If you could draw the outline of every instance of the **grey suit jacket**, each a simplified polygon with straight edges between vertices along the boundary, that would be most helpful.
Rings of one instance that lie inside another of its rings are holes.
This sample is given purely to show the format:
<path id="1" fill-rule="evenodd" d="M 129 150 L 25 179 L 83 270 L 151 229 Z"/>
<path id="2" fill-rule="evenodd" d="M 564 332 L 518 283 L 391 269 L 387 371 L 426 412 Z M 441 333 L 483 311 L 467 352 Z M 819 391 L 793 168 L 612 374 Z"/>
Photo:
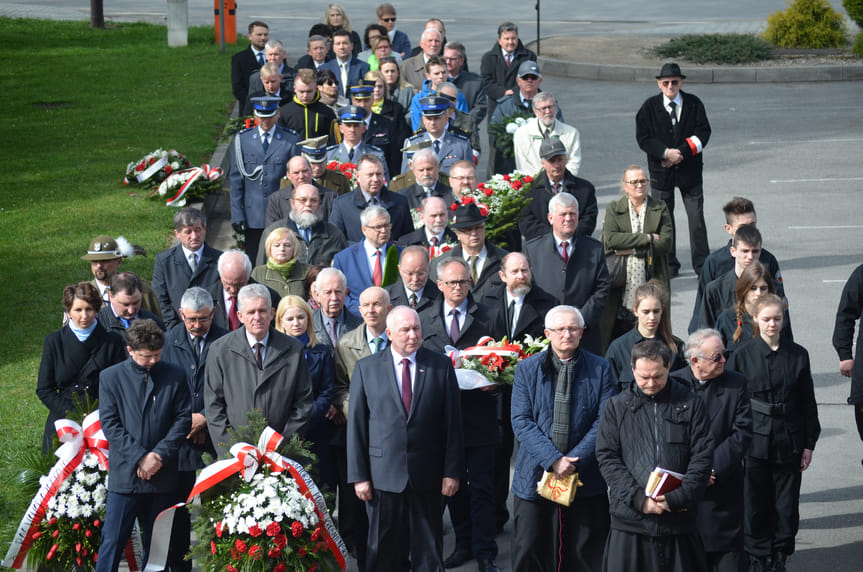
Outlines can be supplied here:
<path id="1" fill-rule="evenodd" d="M 227 454 L 228 429 L 247 425 L 247 412 L 258 408 L 270 426 L 287 438 L 303 431 L 309 420 L 313 404 L 312 384 L 301 343 L 286 335 L 270 329 L 262 371 L 257 368 L 252 350 L 247 341 L 245 326 L 239 328 L 212 343 L 206 367 L 205 413 L 211 438 L 219 455 Z"/>
<path id="2" fill-rule="evenodd" d="M 390 349 L 359 360 L 352 375 L 348 421 L 348 482 L 371 481 L 373 489 L 401 494 L 409 484 L 412 490 L 430 493 L 440 492 L 442 477 L 461 479 L 464 466 L 464 456 L 458 386 L 451 361 L 445 356 L 420 348 L 416 354 L 416 371 L 409 414 L 404 409 Z"/>
<path id="3" fill-rule="evenodd" d="M 249 228 L 262 229 L 266 226 L 266 216 L 267 202 L 270 195 L 278 190 L 281 179 L 285 176 L 287 161 L 300 152 L 296 144 L 300 138 L 295 132 L 277 125 L 268 149 L 264 151 L 259 130 L 255 127 L 242 131 L 235 136 L 239 138 L 242 155 L 242 163 L 246 172 L 251 175 L 259 165 L 264 169 L 254 178 L 244 177 L 239 170 L 235 147 L 231 144 L 230 183 L 231 209 L 231 223 L 245 222 Z"/>
<path id="4" fill-rule="evenodd" d="M 421 89 L 425 80 L 425 64 L 424 55 L 421 51 L 417 55 L 404 60 L 400 67 L 400 75 L 404 81 L 411 84 L 417 90 Z M 406 105 L 406 110 L 410 107 Z"/>
<path id="5" fill-rule="evenodd" d="M 347 417 L 349 410 L 349 396 L 350 380 L 357 362 L 361 359 L 372 355 L 366 336 L 366 326 L 364 322 L 341 336 L 334 351 L 335 371 L 335 379 L 333 397 L 333 405 L 340 410 Z"/>
<path id="6" fill-rule="evenodd" d="M 217 265 L 218 259 L 222 252 L 205 244 L 203 252 L 194 273 L 192 271 L 180 245 L 159 253 L 155 259 L 152 287 L 157 297 L 165 325 L 168 329 L 181 322 L 178 312 L 182 296 L 189 287 L 198 286 L 206 289 L 219 280 Z"/>
<path id="7" fill-rule="evenodd" d="M 314 330 L 319 342 L 326 344 L 331 348 L 335 348 L 337 340 L 332 340 L 326 330 L 323 317 L 320 309 L 316 309 L 313 315 L 313 322 Z M 341 317 L 342 323 L 339 333 L 339 337 L 343 336 L 350 330 L 363 323 L 363 319 L 352 313 L 344 307 Z"/>

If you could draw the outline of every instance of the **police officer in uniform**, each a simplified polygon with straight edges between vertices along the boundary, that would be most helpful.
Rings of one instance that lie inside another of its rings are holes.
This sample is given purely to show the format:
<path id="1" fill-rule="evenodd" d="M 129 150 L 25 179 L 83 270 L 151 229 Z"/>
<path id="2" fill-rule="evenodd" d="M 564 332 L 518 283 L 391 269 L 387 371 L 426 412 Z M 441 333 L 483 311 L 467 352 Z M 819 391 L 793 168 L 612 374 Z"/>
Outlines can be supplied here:
<path id="1" fill-rule="evenodd" d="M 424 141 L 430 141 L 440 163 L 440 168 L 442 172 L 448 173 L 451 165 L 460 160 L 468 160 L 473 161 L 473 155 L 469 138 L 446 128 L 453 109 L 451 102 L 445 97 L 435 95 L 420 99 L 421 101 L 423 127 L 405 141 L 404 147 L 408 147 L 416 143 Z M 405 172 L 408 168 L 408 159 L 406 153 L 402 160 L 401 172 Z"/>
<path id="2" fill-rule="evenodd" d="M 384 152 L 378 147 L 363 141 L 363 137 L 366 131 L 366 118 L 369 113 L 365 108 L 354 105 L 348 105 L 339 109 L 339 128 L 342 134 L 342 143 L 327 148 L 327 161 L 337 161 L 341 163 L 349 163 L 356 164 L 361 155 L 368 153 L 378 156 L 384 164 L 384 175 L 387 181 L 390 177 Z"/>

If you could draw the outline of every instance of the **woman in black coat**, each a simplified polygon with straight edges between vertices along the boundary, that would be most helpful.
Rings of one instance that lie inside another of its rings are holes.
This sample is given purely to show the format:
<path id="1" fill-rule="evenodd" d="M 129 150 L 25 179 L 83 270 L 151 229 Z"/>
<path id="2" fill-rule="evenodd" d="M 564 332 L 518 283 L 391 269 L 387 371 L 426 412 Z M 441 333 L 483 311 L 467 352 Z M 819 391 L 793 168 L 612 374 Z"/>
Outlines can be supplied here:
<path id="1" fill-rule="evenodd" d="M 686 365 L 683 355 L 683 344 L 681 340 L 672 335 L 668 306 L 668 293 L 659 282 L 652 280 L 641 285 L 635 290 L 633 311 L 636 318 L 636 326 L 628 332 L 611 342 L 605 356 L 610 364 L 617 383 L 618 393 L 626 390 L 634 379 L 631 366 L 631 355 L 634 345 L 646 339 L 657 339 L 665 343 L 672 352 L 670 371 L 674 371 Z"/>
<path id="2" fill-rule="evenodd" d="M 50 334 L 46 337 L 37 380 L 36 394 L 49 410 L 44 433 L 42 451 L 48 453 L 53 449 L 54 421 L 67 417 L 67 412 L 75 408 L 73 396 L 78 395 L 82 400 L 85 394 L 94 400 L 98 399 L 98 389 L 99 375 L 103 369 L 123 361 L 126 357 L 123 339 L 117 334 L 106 331 L 95 318 L 103 302 L 98 289 L 88 281 L 66 286 L 63 292 L 63 307 L 70 320 L 63 328 Z"/>
<path id="3" fill-rule="evenodd" d="M 783 570 L 786 557 L 794 552 L 796 534 L 799 527 L 799 499 L 802 474 L 810 465 L 814 448 L 821 431 L 808 353 L 805 349 L 781 335 L 785 305 L 777 295 L 767 294 L 756 301 L 753 308 L 757 336 L 735 348 L 727 367 L 746 375 L 753 419 L 753 439 L 745 461 L 744 491 L 746 504 L 745 521 L 745 547 L 755 570 Z"/>
<path id="4" fill-rule="evenodd" d="M 335 492 L 336 480 L 334 461 L 330 453 L 328 421 L 331 411 L 335 411 L 331 404 L 333 395 L 334 363 L 331 349 L 325 344 L 319 343 L 313 328 L 312 311 L 308 304 L 298 296 L 290 295 L 281 299 L 277 309 L 275 320 L 277 330 L 295 338 L 305 346 L 305 357 L 312 381 L 314 401 L 310 419 L 306 429 L 306 436 L 312 443 L 311 451 L 317 456 L 321 482 L 329 486 Z"/>

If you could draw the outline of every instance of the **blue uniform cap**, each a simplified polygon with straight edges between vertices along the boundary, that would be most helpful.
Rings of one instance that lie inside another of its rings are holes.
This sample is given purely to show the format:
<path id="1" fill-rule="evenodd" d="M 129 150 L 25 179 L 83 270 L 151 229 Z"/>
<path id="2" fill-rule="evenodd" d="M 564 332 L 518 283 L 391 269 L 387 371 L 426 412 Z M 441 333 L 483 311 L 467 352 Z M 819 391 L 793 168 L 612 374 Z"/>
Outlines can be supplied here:
<path id="1" fill-rule="evenodd" d="M 420 102 L 422 110 L 422 114 L 426 116 L 439 116 L 445 113 L 452 105 L 450 101 L 446 98 L 441 96 L 429 96 L 420 99 Z"/>
<path id="2" fill-rule="evenodd" d="M 373 96 L 372 95 L 374 90 L 374 84 L 361 79 L 359 83 L 350 87 L 350 94 L 352 98 L 359 99 L 367 99 Z"/>
<path id="3" fill-rule="evenodd" d="M 280 98 L 271 96 L 263 96 L 259 97 L 249 98 L 253 105 L 255 115 L 259 117 L 270 117 L 276 114 L 280 103 Z"/>
<path id="4" fill-rule="evenodd" d="M 339 119 L 340 123 L 364 123 L 367 112 L 366 108 L 354 105 L 348 105 L 339 109 Z"/>

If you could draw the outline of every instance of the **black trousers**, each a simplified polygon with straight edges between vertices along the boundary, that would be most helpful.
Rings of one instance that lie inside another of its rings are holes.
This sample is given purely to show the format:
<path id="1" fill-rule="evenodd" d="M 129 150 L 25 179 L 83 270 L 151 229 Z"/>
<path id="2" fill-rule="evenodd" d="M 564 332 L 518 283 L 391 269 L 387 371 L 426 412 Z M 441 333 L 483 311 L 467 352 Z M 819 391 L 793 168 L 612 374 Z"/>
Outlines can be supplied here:
<path id="1" fill-rule="evenodd" d="M 863 441 L 863 405 L 854 405 L 855 417 L 856 424 L 861 441 Z"/>
<path id="2" fill-rule="evenodd" d="M 192 561 L 184 559 L 190 548 L 191 522 L 188 507 L 181 507 L 175 511 L 166 569 L 172 572 L 192 572 Z M 185 502 L 194 485 L 196 478 L 196 471 L 178 471 L 177 490 L 174 503 Z"/>
<path id="3" fill-rule="evenodd" d="M 493 560 L 497 557 L 498 549 L 495 539 L 495 506 L 493 473 L 495 448 L 492 444 L 483 446 L 465 448 L 465 476 L 462 478 L 458 492 L 447 500 L 456 540 L 456 550 L 470 550 L 477 560 Z"/>
<path id="4" fill-rule="evenodd" d="M 709 572 L 746 572 L 749 568 L 749 562 L 745 552 L 741 551 L 733 551 L 731 552 L 706 552 L 706 556 Z"/>
<path id="5" fill-rule="evenodd" d="M 746 552 L 757 557 L 765 557 L 779 551 L 787 555 L 793 554 L 795 546 L 795 539 L 799 526 L 799 500 L 802 477 L 799 458 L 790 463 L 776 463 L 747 456 L 745 461 L 744 494 L 745 502 L 744 543 Z"/>
<path id="6" fill-rule="evenodd" d="M 501 438 L 495 450 L 494 469 L 495 521 L 497 529 L 502 529 L 510 517 L 507 504 L 510 488 L 510 473 L 512 457 L 514 446 L 514 435 L 511 423 L 511 392 L 510 388 L 503 388 L 498 397 L 498 420 Z"/>
<path id="7" fill-rule="evenodd" d="M 440 491 L 415 491 L 408 486 L 403 492 L 395 493 L 373 489 L 373 499 L 366 504 L 369 523 L 368 542 L 365 570 L 393 572 L 410 570 L 416 572 L 443 572 L 442 541 L 443 532 L 441 513 L 442 499 Z"/>
<path id="8" fill-rule="evenodd" d="M 513 560 L 512 569 L 519 572 L 533 572 L 570 571 L 588 572 L 601 570 L 604 548 L 610 527 L 609 502 L 606 494 L 592 497 L 575 498 L 570 508 L 542 499 L 532 501 L 514 497 L 514 534 L 512 542 Z"/>
<path id="9" fill-rule="evenodd" d="M 247 228 L 244 236 L 245 238 L 245 251 L 254 266 L 262 236 L 264 229 L 262 228 Z"/>
<path id="10" fill-rule="evenodd" d="M 692 264 L 696 274 L 700 274 L 702 266 L 710 253 L 703 210 L 703 184 L 699 183 L 690 187 L 680 187 L 682 197 L 688 221 Z M 673 236 L 672 248 L 668 256 L 668 268 L 680 269 L 680 263 L 676 255 L 676 224 L 674 215 L 675 199 L 674 187 L 667 189 L 661 189 L 653 187 L 650 194 L 655 198 L 662 200 L 666 203 L 671 217 Z"/>
<path id="11" fill-rule="evenodd" d="M 365 562 L 368 531 L 368 521 L 365 504 L 356 495 L 353 484 L 347 482 L 347 470 L 346 447 L 342 445 L 331 445 L 331 450 L 338 478 L 338 510 L 339 514 L 338 523 L 339 531 L 349 550 L 356 550 L 356 556 L 361 571 Z"/>

